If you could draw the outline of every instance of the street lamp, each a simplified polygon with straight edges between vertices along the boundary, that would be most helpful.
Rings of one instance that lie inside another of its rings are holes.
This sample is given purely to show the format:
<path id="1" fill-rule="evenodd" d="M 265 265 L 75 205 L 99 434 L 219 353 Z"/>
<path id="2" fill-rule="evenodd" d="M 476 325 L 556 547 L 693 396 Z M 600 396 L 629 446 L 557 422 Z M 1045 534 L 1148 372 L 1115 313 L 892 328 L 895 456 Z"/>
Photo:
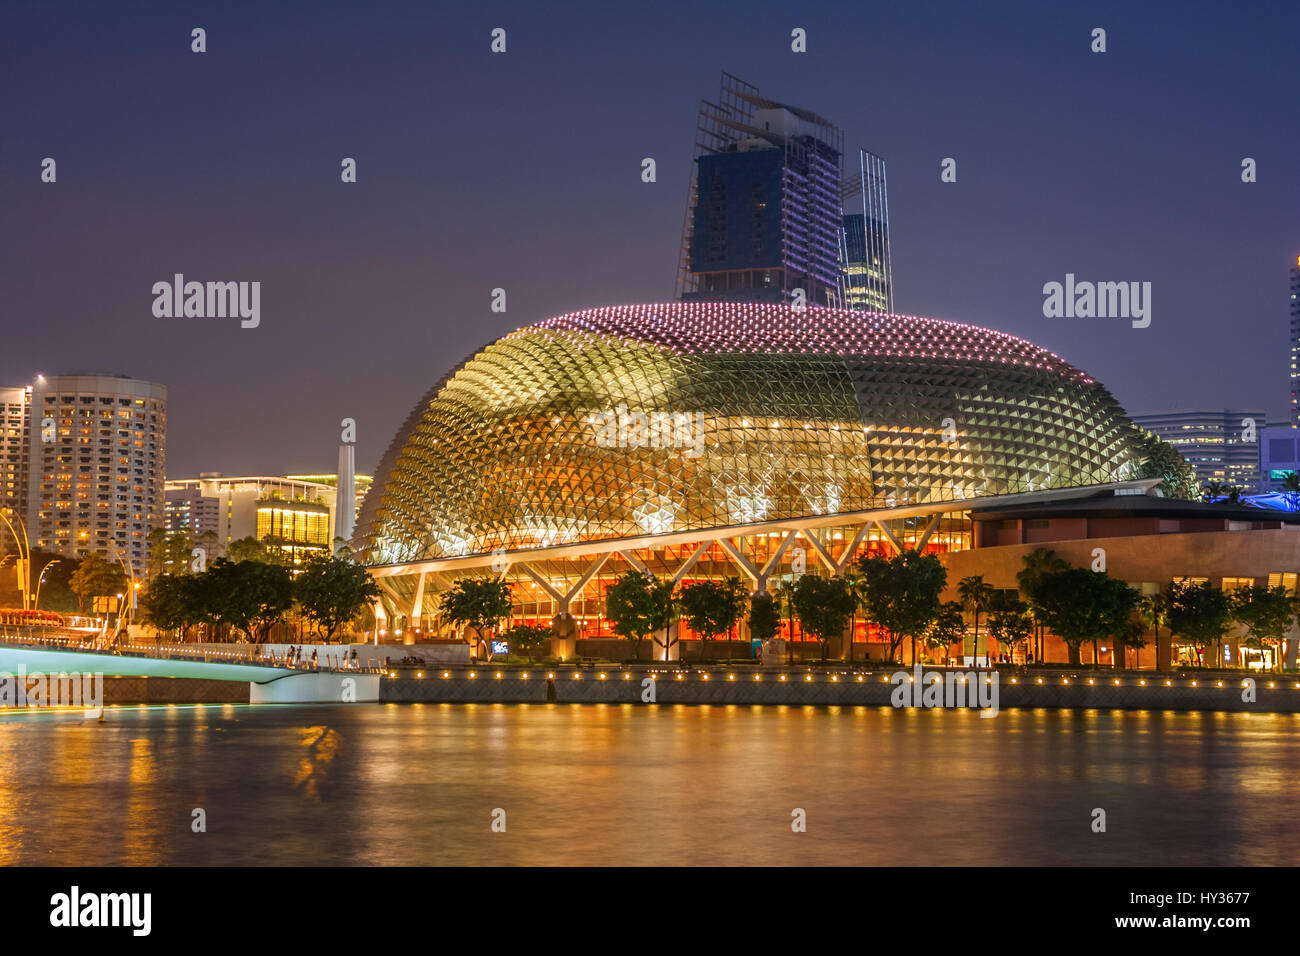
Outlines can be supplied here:
<path id="1" fill-rule="evenodd" d="M 39 600 L 41 587 L 46 571 L 55 564 L 60 563 L 61 559 L 56 558 L 47 562 L 40 573 L 38 577 L 37 585 L 33 603 L 33 610 L 39 610 Z"/>
<path id="2" fill-rule="evenodd" d="M 21 517 L 15 512 L 13 516 L 22 532 L 21 537 L 5 512 L 13 509 L 0 509 L 0 519 L 5 525 L 14 539 L 17 547 L 17 570 L 18 584 L 22 597 L 24 610 L 29 609 L 30 595 L 30 548 L 25 525 Z"/>

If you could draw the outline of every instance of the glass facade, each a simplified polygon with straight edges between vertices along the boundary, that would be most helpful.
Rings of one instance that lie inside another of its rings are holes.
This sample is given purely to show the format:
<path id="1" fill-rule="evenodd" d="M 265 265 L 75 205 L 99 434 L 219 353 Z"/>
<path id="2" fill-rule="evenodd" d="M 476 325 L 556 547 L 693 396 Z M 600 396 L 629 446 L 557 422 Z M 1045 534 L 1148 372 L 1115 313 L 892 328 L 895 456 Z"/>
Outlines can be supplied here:
<path id="1" fill-rule="evenodd" d="M 410 415 L 382 462 L 357 527 L 363 561 L 388 564 L 708 529 L 1111 482 L 1137 477 L 1138 433 L 1103 386 L 1056 356 L 1021 339 L 969 325 L 905 316 L 751 303 L 674 303 L 584 310 L 518 330 L 485 347 L 432 389 Z M 931 546 L 970 535 L 950 519 L 931 532 Z M 918 518 L 896 536 L 924 535 L 930 519 Z"/>

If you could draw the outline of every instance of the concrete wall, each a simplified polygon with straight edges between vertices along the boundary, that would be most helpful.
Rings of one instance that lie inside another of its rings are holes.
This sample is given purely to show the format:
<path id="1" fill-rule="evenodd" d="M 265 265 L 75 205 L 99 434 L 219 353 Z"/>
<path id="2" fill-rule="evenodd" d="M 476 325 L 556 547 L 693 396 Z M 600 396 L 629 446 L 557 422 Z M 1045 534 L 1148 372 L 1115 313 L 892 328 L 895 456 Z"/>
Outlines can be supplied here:
<path id="1" fill-rule="evenodd" d="M 249 683 L 242 681 L 226 681 L 156 677 L 105 677 L 104 682 L 104 702 L 109 704 L 208 703 L 248 703 L 250 698 Z"/>
<path id="2" fill-rule="evenodd" d="M 1269 573 L 1300 572 L 1300 526 L 1284 526 L 1273 529 L 1157 534 L 1134 537 L 1107 537 L 980 548 L 941 556 L 948 571 L 948 583 L 941 600 L 957 600 L 957 583 L 967 575 L 982 574 L 986 583 L 996 588 L 1016 588 L 1016 573 L 1023 568 L 1023 558 L 1038 547 L 1048 548 L 1074 566 L 1086 568 L 1092 565 L 1094 549 L 1104 548 L 1108 573 L 1135 586 L 1153 584 L 1162 587 L 1175 578 L 1184 576 L 1205 578 L 1218 587 L 1224 578 L 1253 577 L 1256 584 L 1267 585 Z M 1161 657 L 1157 658 L 1154 633 L 1147 631 L 1148 647 L 1130 654 L 1130 662 L 1142 667 L 1165 666 L 1168 660 L 1169 634 L 1160 634 Z M 1057 638 L 1048 638 L 1046 661 L 1061 664 L 1067 660 L 1065 646 Z M 1300 630 L 1293 630 L 1289 636 L 1288 666 L 1294 666 L 1296 646 Z M 1091 660 L 1092 648 L 1088 645 L 1081 649 L 1085 661 Z M 1231 642 L 1235 653 L 1236 633 Z"/>

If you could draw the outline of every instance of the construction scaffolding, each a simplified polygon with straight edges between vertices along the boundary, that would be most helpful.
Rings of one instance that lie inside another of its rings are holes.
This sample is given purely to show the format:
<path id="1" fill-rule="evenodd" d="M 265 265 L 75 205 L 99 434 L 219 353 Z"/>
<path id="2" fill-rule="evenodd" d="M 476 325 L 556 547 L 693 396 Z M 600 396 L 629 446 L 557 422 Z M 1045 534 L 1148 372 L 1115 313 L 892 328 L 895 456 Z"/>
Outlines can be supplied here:
<path id="1" fill-rule="evenodd" d="M 728 151 L 747 139 L 762 139 L 784 148 L 783 222 L 792 226 L 783 230 L 782 261 L 834 288 L 842 287 L 841 228 L 835 222 L 841 199 L 836 193 L 842 176 L 843 132 L 839 127 L 813 112 L 760 96 L 758 88 L 723 71 L 717 103 L 701 100 L 698 117 L 675 289 L 675 299 L 698 291 L 698 276 L 690 270 L 695 211 L 699 201 L 699 159 Z M 756 110 L 783 109 L 807 125 L 794 137 L 755 125 Z M 833 295 L 828 302 L 815 304 L 837 305 Z M 827 148 L 816 149 L 817 140 Z"/>

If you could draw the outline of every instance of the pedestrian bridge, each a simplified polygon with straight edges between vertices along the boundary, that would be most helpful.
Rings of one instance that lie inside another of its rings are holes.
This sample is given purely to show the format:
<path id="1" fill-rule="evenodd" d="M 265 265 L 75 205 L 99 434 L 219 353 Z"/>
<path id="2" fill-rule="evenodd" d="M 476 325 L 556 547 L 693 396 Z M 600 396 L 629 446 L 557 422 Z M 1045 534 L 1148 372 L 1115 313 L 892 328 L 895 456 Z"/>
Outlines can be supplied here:
<path id="1" fill-rule="evenodd" d="M 379 674 L 374 672 L 277 665 L 237 653 L 215 654 L 211 651 L 179 652 L 174 648 L 152 654 L 138 647 L 105 649 L 79 645 L 69 640 L 39 641 L 14 641 L 0 636 L 0 671 L 9 675 L 97 673 L 106 677 L 133 676 L 249 682 L 251 703 L 338 703 L 378 701 Z"/>

